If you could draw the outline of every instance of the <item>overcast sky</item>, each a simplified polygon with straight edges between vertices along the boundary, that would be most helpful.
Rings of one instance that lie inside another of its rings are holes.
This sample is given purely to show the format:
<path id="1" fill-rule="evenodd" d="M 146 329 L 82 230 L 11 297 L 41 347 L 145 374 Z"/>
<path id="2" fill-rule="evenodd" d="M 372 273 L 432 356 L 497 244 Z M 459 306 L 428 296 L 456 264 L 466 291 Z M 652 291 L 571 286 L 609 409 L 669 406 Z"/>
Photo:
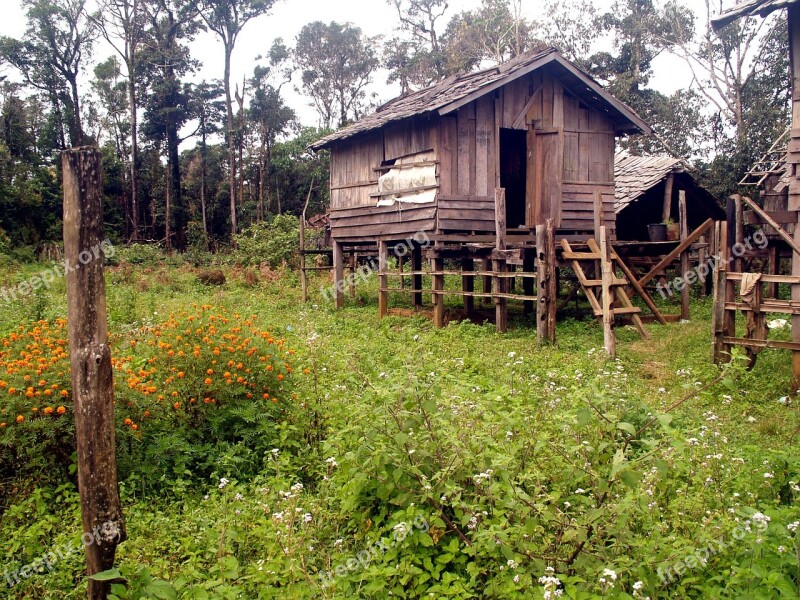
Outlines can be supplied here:
<path id="1" fill-rule="evenodd" d="M 233 58 L 232 81 L 242 81 L 242 76 L 251 76 L 257 55 L 266 55 L 273 40 L 281 36 L 289 45 L 305 24 L 314 20 L 350 22 L 360 27 L 368 36 L 391 35 L 396 24 L 397 16 L 395 10 L 384 0 L 280 0 L 269 14 L 247 24 L 236 47 Z M 191 45 L 192 56 L 202 62 L 203 66 L 193 79 L 221 79 L 223 72 L 223 54 L 221 45 L 211 33 L 203 33 Z M 692 76 L 680 61 L 664 54 L 654 64 L 653 87 L 664 93 L 671 93 L 690 84 Z M 22 37 L 26 28 L 24 11 L 19 0 L 6 0 L 0 25 L 0 35 Z M 293 86 L 285 86 L 287 102 L 296 111 L 303 125 L 317 125 L 318 118 L 306 99 L 294 91 Z M 378 95 L 378 102 L 389 100 L 398 93 L 398 89 L 385 85 L 385 72 L 376 77 L 373 89 Z M 450 0 L 450 15 L 477 7 L 481 0 Z M 542 18 L 538 0 L 524 0 L 524 9 L 530 19 Z M 99 45 L 95 52 L 95 60 L 104 59 L 113 52 L 110 48 Z M 593 0 L 597 9 L 607 9 L 612 0 Z M 83 75 L 83 84 L 87 83 L 92 76 L 90 71 Z"/>

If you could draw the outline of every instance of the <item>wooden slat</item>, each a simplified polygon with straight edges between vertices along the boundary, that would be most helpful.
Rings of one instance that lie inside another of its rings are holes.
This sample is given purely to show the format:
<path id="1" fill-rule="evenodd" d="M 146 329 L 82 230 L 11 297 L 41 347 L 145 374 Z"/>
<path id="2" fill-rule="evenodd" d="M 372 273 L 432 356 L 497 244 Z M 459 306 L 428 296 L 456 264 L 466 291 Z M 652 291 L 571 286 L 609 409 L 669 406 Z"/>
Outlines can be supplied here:
<path id="1" fill-rule="evenodd" d="M 693 232 L 677 247 L 663 259 L 646 275 L 639 280 L 639 285 L 643 287 L 659 273 L 667 267 L 679 256 L 685 251 L 705 233 L 713 224 L 713 220 L 709 219 Z M 629 291 L 629 297 L 633 294 Z"/>

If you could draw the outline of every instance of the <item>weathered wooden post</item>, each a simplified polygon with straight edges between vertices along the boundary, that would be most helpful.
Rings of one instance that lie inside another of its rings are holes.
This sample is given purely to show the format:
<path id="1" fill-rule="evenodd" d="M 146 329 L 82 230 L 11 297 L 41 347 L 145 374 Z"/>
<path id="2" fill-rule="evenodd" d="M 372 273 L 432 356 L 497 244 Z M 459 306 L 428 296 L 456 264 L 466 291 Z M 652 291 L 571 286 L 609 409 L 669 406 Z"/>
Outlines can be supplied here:
<path id="1" fill-rule="evenodd" d="M 462 279 L 462 291 L 464 292 L 463 301 L 465 314 L 469 316 L 474 313 L 474 296 L 472 295 L 474 292 L 474 275 L 471 274 L 474 272 L 474 259 L 467 257 L 461 259 Z"/>
<path id="2" fill-rule="evenodd" d="M 332 254 L 334 277 L 334 301 L 336 310 L 344 307 L 344 256 L 343 243 L 333 240 L 332 244 L 333 250 Z"/>
<path id="3" fill-rule="evenodd" d="M 493 260 L 494 282 L 494 296 L 496 319 L 496 331 L 504 334 L 508 328 L 508 302 L 505 296 L 507 279 L 503 276 L 506 272 L 506 259 L 498 255 L 497 259 Z M 507 249 L 506 240 L 506 192 L 504 188 L 496 188 L 495 195 L 496 250 L 501 253 Z"/>
<path id="4" fill-rule="evenodd" d="M 381 239 L 378 243 L 378 263 L 379 269 L 378 273 L 379 289 L 379 319 L 388 315 L 388 254 L 388 243 Z"/>
<path id="5" fill-rule="evenodd" d="M 536 259 L 537 282 L 537 338 L 540 343 L 546 341 L 552 343 L 556 342 L 556 319 L 558 287 L 556 272 L 555 227 L 553 219 L 547 219 L 544 225 L 536 226 Z"/>
<path id="6" fill-rule="evenodd" d="M 127 539 L 119 495 L 115 449 L 114 400 L 111 355 L 108 339 L 103 254 L 105 247 L 103 235 L 102 180 L 101 153 L 95 148 L 84 147 L 66 150 L 62 154 L 64 202 L 63 219 L 65 258 L 74 268 L 66 271 L 67 287 L 69 343 L 78 463 L 78 479 L 88 576 L 113 568 L 117 545 Z M 91 600 L 106 599 L 110 589 L 110 584 L 89 579 L 88 596 Z M 90 542 L 86 543 L 86 533 L 91 535 Z"/>
<path id="7" fill-rule="evenodd" d="M 444 273 L 444 259 L 438 254 L 434 254 L 431 259 L 433 315 L 435 327 L 440 328 L 444 327 L 444 297 L 443 293 L 445 280 Z M 437 252 L 434 248 L 433 252 Z"/>
<path id="8" fill-rule="evenodd" d="M 671 217 L 673 192 L 675 175 L 671 172 L 667 177 L 665 184 L 665 189 L 662 212 L 662 222 L 667 223 Z"/>
<path id="9" fill-rule="evenodd" d="M 602 313 L 604 337 L 604 347 L 610 358 L 616 358 L 616 339 L 614 329 L 613 298 L 613 284 L 614 276 L 607 236 L 607 228 L 604 226 L 600 226 L 600 246 L 602 285 Z"/>
<path id="10" fill-rule="evenodd" d="M 683 280 L 683 286 L 681 290 L 681 319 L 685 320 L 689 320 L 690 316 L 690 298 L 691 286 L 689 283 L 688 278 L 690 271 L 690 259 L 691 245 L 681 253 L 680 264 L 681 271 L 680 276 Z M 689 235 L 688 226 L 688 216 L 686 200 L 686 192 L 683 190 L 679 190 L 679 211 L 680 233 L 680 240 L 682 243 L 686 241 Z"/>

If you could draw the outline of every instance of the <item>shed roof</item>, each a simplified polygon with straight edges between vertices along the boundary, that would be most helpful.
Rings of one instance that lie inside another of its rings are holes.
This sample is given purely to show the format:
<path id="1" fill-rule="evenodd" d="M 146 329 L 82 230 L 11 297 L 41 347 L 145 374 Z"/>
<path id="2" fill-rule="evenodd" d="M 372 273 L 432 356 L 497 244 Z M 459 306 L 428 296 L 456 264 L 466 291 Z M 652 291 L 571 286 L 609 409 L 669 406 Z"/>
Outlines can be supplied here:
<path id="1" fill-rule="evenodd" d="M 766 16 L 776 10 L 785 8 L 799 0 L 746 0 L 726 11 L 722 12 L 719 16 L 712 20 L 712 25 L 716 30 L 720 29 L 742 17 L 761 15 L 759 16 Z"/>
<path id="2" fill-rule="evenodd" d="M 440 115 L 448 114 L 516 79 L 549 65 L 563 85 L 587 104 L 606 113 L 619 132 L 651 134 L 652 130 L 632 109 L 605 91 L 592 77 L 564 58 L 553 47 L 545 50 L 523 55 L 499 66 L 475 72 L 452 76 L 423 90 L 416 91 L 394 99 L 379 107 L 377 111 L 310 145 L 313 149 L 318 150 L 329 146 L 338 141 L 347 139 L 412 117 L 436 112 Z"/>
<path id="3" fill-rule="evenodd" d="M 671 173 L 680 178 L 680 185 L 690 194 L 693 202 L 702 205 L 711 217 L 718 219 L 724 218 L 725 214 L 722 210 L 713 194 L 699 184 L 689 172 L 684 161 L 669 156 L 628 156 L 619 153 L 615 158 L 615 196 L 614 211 L 618 214 L 645 195 L 656 186 L 660 185 Z"/>
<path id="4" fill-rule="evenodd" d="M 676 158 L 661 156 L 627 156 L 618 154 L 615 158 L 615 184 L 616 188 L 614 210 L 618 213 L 658 184 L 665 180 L 670 173 L 685 172 L 684 163 Z"/>

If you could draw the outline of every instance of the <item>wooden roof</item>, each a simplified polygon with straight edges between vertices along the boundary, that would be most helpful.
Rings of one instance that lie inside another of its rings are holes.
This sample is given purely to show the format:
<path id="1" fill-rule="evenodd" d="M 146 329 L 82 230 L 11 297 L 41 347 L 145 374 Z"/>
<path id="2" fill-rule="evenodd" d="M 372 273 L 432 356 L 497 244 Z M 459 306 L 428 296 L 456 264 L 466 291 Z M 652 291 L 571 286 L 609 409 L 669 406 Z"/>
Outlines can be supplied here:
<path id="1" fill-rule="evenodd" d="M 616 186 L 614 209 L 618 213 L 658 184 L 665 180 L 670 173 L 683 172 L 685 171 L 682 161 L 671 157 L 658 156 L 654 157 L 647 157 L 616 155 L 615 160 L 615 188 Z"/>
<path id="2" fill-rule="evenodd" d="M 685 189 L 693 204 L 702 206 L 711 218 L 720 219 L 726 217 L 714 195 L 699 184 L 687 170 L 684 162 L 675 158 L 664 156 L 627 156 L 619 154 L 615 158 L 615 196 L 614 211 L 618 214 L 664 181 L 669 174 L 674 174 L 680 189 Z"/>
<path id="3" fill-rule="evenodd" d="M 311 145 L 311 149 L 318 150 L 328 147 L 337 142 L 413 117 L 433 113 L 446 115 L 516 79 L 547 66 L 565 87 L 588 105 L 605 113 L 611 119 L 619 133 L 652 133 L 651 128 L 629 107 L 608 93 L 590 76 L 551 48 L 521 56 L 507 63 L 488 69 L 450 77 L 433 86 L 398 97 L 379 107 L 377 111 Z"/>
<path id="4" fill-rule="evenodd" d="M 745 0 L 732 8 L 722 13 L 712 21 L 712 25 L 716 30 L 720 29 L 742 17 L 755 16 L 766 16 L 776 10 L 785 8 L 799 0 Z"/>

